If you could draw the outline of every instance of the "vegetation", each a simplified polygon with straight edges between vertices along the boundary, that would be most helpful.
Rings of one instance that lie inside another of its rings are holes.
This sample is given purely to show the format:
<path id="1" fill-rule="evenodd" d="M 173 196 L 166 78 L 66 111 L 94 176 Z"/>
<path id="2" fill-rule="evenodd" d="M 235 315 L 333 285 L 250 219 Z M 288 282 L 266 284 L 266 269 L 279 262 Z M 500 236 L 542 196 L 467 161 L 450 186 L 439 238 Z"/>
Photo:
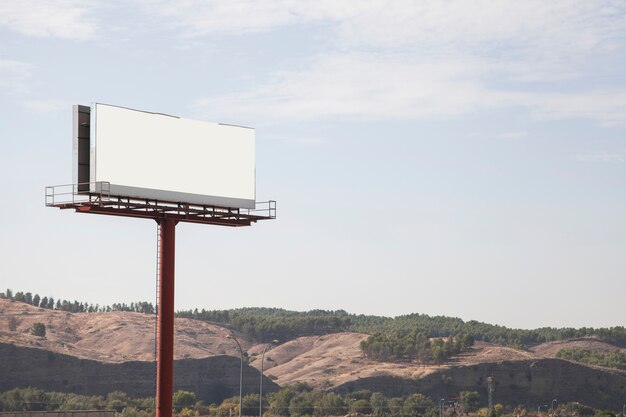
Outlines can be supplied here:
<path id="1" fill-rule="evenodd" d="M 397 331 L 390 333 L 378 333 L 371 335 L 365 340 L 361 341 L 360 347 L 367 357 L 373 359 L 383 361 L 395 360 L 396 361 L 411 361 L 416 360 L 421 363 L 435 363 L 440 364 L 463 351 L 469 349 L 473 344 L 473 338 L 468 335 L 451 336 L 446 339 L 438 338 L 430 339 L 426 333 L 413 331 Z"/>
<path id="2" fill-rule="evenodd" d="M 152 303 L 146 302 L 133 302 L 129 305 L 124 303 L 115 303 L 110 306 L 101 306 L 75 300 L 71 301 L 63 299 L 56 300 L 52 297 L 45 297 L 41 298 L 38 293 L 33 295 L 31 292 L 19 292 L 13 293 L 12 289 L 7 289 L 4 293 L 0 291 L 0 298 L 8 299 L 14 301 L 23 302 L 40 308 L 77 313 L 88 312 L 99 312 L 122 311 L 152 314 L 156 314 L 156 309 Z"/>
<path id="3" fill-rule="evenodd" d="M 313 391 L 305 384 L 299 383 L 268 394 L 263 399 L 264 417 L 313 417 L 350 416 L 355 417 L 368 415 L 374 417 L 435 417 L 439 415 L 438 402 L 420 393 L 415 393 L 402 397 L 388 398 L 381 393 L 361 390 L 343 394 L 323 391 Z M 118 391 L 111 392 L 106 396 L 87 396 L 69 393 L 48 392 L 35 388 L 25 388 L 0 392 L 0 412 L 23 411 L 114 410 L 118 412 L 118 417 L 154 417 L 155 401 L 153 397 L 141 398 L 131 398 L 125 393 Z M 194 417 L 198 416 L 219 417 L 228 417 L 239 414 L 239 397 L 227 398 L 219 404 L 206 405 L 201 401 L 197 401 L 195 393 L 187 391 L 176 391 L 174 395 L 174 417 Z M 446 401 L 443 411 L 446 417 L 458 416 L 461 409 L 464 414 L 474 417 L 489 417 L 486 408 L 481 408 L 479 393 L 462 391 L 455 406 Z M 581 417 L 616 417 L 613 413 L 603 410 L 595 410 L 577 402 L 559 404 L 554 414 L 564 416 L 575 415 Z M 496 417 L 531 416 L 541 417 L 546 414 L 535 414 L 536 408 L 526 409 L 522 406 L 495 404 L 492 416 Z M 248 394 L 243 397 L 243 416 L 258 416 L 259 398 L 258 394 Z"/>
<path id="4" fill-rule="evenodd" d="M 70 393 L 48 392 L 35 388 L 25 388 L 21 389 L 15 389 L 0 393 L 0 411 L 52 411 L 75 410 L 115 410 L 120 412 L 129 407 L 146 410 L 154 410 L 155 403 L 153 398 L 137 399 L 131 399 L 125 393 L 117 391 L 109 393 L 106 397 L 100 396 L 86 396 Z"/>
<path id="5" fill-rule="evenodd" d="M 268 341 L 273 339 L 288 340 L 294 337 L 345 331 L 356 331 L 370 334 L 415 331 L 436 338 L 466 334 L 476 340 L 518 347 L 529 347 L 543 342 L 584 337 L 594 337 L 621 346 L 626 346 L 626 328 L 620 326 L 609 328 L 543 328 L 532 330 L 512 329 L 501 326 L 488 324 L 476 321 L 464 321 L 458 318 L 420 314 L 403 315 L 393 318 L 350 314 L 342 310 L 333 311 L 315 310 L 304 312 L 297 312 L 274 308 L 242 308 L 229 310 L 196 310 L 178 311 L 177 316 L 201 320 L 232 327 L 241 332 L 251 340 Z"/>
<path id="6" fill-rule="evenodd" d="M 622 351 L 618 349 L 608 352 L 593 351 L 586 349 L 562 349 L 557 354 L 558 358 L 579 362 L 587 364 L 614 368 L 624 370 L 626 370 L 626 355 Z"/>
<path id="7" fill-rule="evenodd" d="M 462 391 L 460 394 L 460 401 L 463 406 L 464 411 L 469 412 L 473 412 L 477 411 L 480 407 L 480 396 L 478 392 L 474 391 Z"/>
<path id="8" fill-rule="evenodd" d="M 31 330 L 31 334 L 38 337 L 42 337 L 42 338 L 46 336 L 46 325 L 40 322 L 35 322 L 37 323 L 33 323 Z"/>
<path id="9" fill-rule="evenodd" d="M 173 402 L 174 406 L 179 408 L 188 407 L 192 407 L 196 402 L 196 396 L 194 392 L 179 390 L 173 394 Z"/>
<path id="10" fill-rule="evenodd" d="M 533 330 L 515 329 L 474 321 L 465 321 L 459 318 L 418 314 L 403 315 L 396 318 L 350 314 L 342 310 L 331 311 L 317 310 L 298 312 L 274 308 L 241 308 L 228 310 L 189 310 L 177 312 L 177 316 L 207 321 L 236 329 L 249 339 L 266 343 L 274 339 L 287 340 L 300 336 L 325 334 L 341 331 L 356 331 L 373 335 L 382 333 L 391 334 L 398 332 L 416 332 L 425 334 L 432 338 L 452 337 L 465 334 L 476 340 L 518 347 L 529 347 L 543 342 L 584 337 L 594 337 L 626 348 L 626 328 L 622 326 L 607 328 L 542 328 Z M 77 301 L 55 300 L 51 297 L 40 298 L 38 294 L 18 292 L 14 293 L 8 288 L 0 297 L 28 303 L 41 308 L 74 312 L 91 312 L 128 311 L 151 314 L 156 313 L 156 307 L 150 302 L 119 303 L 108 306 L 101 306 Z"/>
<path id="11" fill-rule="evenodd" d="M 299 336 L 325 334 L 349 329 L 351 325 L 351 315 L 342 310 L 336 311 L 313 310 L 308 312 L 296 312 L 274 308 L 242 308 L 230 310 L 216 310 L 210 311 L 197 309 L 177 312 L 177 316 L 195 319 L 233 327 L 250 339 L 266 342 L 276 339 L 281 340 L 288 340 Z"/>

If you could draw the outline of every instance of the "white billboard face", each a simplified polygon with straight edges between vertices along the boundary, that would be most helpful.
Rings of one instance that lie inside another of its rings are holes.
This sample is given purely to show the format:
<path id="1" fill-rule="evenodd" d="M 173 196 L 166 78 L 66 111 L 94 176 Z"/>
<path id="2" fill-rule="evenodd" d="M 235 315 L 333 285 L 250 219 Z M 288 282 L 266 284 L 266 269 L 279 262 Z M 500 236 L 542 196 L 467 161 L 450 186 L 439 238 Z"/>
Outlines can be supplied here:
<path id="1" fill-rule="evenodd" d="M 166 115 L 146 112 L 96 103 L 91 109 L 90 160 L 90 182 L 109 182 L 111 195 L 155 199 L 225 207 L 254 208 L 255 197 L 255 130 L 249 128 L 190 120 Z"/>

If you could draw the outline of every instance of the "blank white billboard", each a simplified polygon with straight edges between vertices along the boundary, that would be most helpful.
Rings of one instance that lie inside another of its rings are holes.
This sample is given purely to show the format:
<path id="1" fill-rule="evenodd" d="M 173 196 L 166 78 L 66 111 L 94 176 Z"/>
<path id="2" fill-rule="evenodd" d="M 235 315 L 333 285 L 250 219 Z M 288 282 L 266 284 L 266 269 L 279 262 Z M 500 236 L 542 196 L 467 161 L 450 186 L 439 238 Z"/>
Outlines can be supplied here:
<path id="1" fill-rule="evenodd" d="M 90 145 L 89 176 L 90 182 L 109 182 L 111 195 L 144 198 L 224 207 L 255 208 L 255 130 L 250 128 L 198 121 L 97 103 L 91 107 L 90 124 Z"/>

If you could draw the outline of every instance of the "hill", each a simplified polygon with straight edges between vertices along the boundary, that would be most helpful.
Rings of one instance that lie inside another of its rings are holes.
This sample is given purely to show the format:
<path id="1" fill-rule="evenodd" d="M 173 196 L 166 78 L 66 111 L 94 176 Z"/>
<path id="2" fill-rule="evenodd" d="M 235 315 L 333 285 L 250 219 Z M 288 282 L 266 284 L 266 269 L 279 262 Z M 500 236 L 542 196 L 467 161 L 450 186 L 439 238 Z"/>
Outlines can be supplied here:
<path id="1" fill-rule="evenodd" d="M 84 395 L 105 395 L 114 391 L 121 391 L 134 398 L 140 398 L 154 396 L 156 368 L 154 362 L 140 361 L 110 362 L 82 359 L 69 355 L 60 354 L 45 350 L 0 343 L 0 392 L 17 388 L 36 387 L 47 391 L 68 392 Z M 174 362 L 174 386 L 176 390 L 194 391 L 197 398 L 209 402 L 220 402 L 225 398 L 239 395 L 239 359 L 231 356 L 220 355 L 197 359 L 179 359 Z M 254 368 L 244 366 L 244 393 L 258 393 L 259 373 Z M 275 392 L 279 388 L 271 379 L 264 377 L 264 392 Z"/>
<path id="2" fill-rule="evenodd" d="M 0 343 L 10 343 L 18 346 L 39 348 L 58 353 L 71 355 L 80 358 L 105 362 L 154 361 L 155 331 L 155 315 L 127 312 L 75 313 L 38 308 L 25 303 L 0 299 Z M 244 350 L 251 345 L 239 334 L 223 327 L 185 318 L 176 318 L 175 323 L 175 359 L 198 358 L 220 355 L 238 356 L 237 346 L 225 336 L 234 335 L 242 342 Z M 30 329 L 35 322 L 45 323 L 46 335 L 45 339 L 32 335 Z"/>
<path id="3" fill-rule="evenodd" d="M 394 317 L 388 317 L 350 314 L 342 310 L 333 311 L 315 310 L 300 312 L 274 308 L 240 308 L 229 310 L 200 310 L 178 311 L 177 316 L 200 320 L 229 326 L 239 331 L 248 338 L 261 341 L 280 340 L 290 340 L 296 337 L 350 331 L 371 334 L 380 333 L 416 331 L 435 337 L 446 337 L 466 334 L 476 340 L 510 346 L 528 348 L 545 342 L 590 337 L 626 348 L 626 329 L 621 326 L 606 328 L 540 328 L 531 330 L 510 328 L 471 320 L 465 321 L 459 318 L 442 316 L 432 316 L 417 313 Z"/>
<path id="4" fill-rule="evenodd" d="M 420 391 L 436 397 L 458 394 L 460 390 L 477 390 L 484 394 L 487 376 L 497 376 L 499 398 L 524 403 L 558 395 L 561 400 L 581 401 L 584 397 L 588 404 L 600 407 L 617 404 L 626 393 L 626 372 L 601 367 L 584 365 L 554 358 L 560 349 L 583 348 L 607 351 L 618 349 L 615 345 L 593 338 L 548 342 L 524 349 L 478 341 L 467 351 L 440 366 L 411 362 L 375 361 L 364 356 L 359 345 L 369 335 L 359 332 L 338 332 L 298 337 L 283 342 L 266 353 L 264 374 L 281 386 L 303 382 L 316 389 L 352 390 L 357 389 L 373 389 L 391 396 Z M 36 384 L 43 368 L 44 376 L 38 381 L 47 387 L 60 383 L 45 372 L 47 355 L 63 359 L 55 362 L 68 364 L 55 372 L 64 376 L 69 390 L 74 377 L 74 389 L 81 393 L 100 392 L 92 382 L 84 379 L 85 369 L 89 369 L 88 375 L 109 374 L 113 380 L 123 379 L 124 373 L 133 368 L 143 383 L 133 382 L 149 392 L 153 382 L 154 332 L 155 315 L 127 312 L 73 313 L 39 308 L 23 303 L 0 299 L 0 343 L 4 344 L 4 352 L 15 352 L 14 360 L 0 362 L 0 373 L 7 376 L 6 381 L 18 381 L 22 384 Z M 232 395 L 236 386 L 236 367 L 239 354 L 235 344 L 225 337 L 232 335 L 237 337 L 250 357 L 250 367 L 260 369 L 258 355 L 265 345 L 248 340 L 239 332 L 203 321 L 180 317 L 176 319 L 175 359 L 194 382 L 180 382 L 179 386 L 197 390 L 199 398 L 218 398 L 210 392 L 207 381 L 224 380 L 223 395 Z M 30 329 L 35 322 L 45 323 L 47 330 L 45 339 L 32 335 Z M 248 376 L 247 390 L 258 385 Z M 70 358 L 82 359 L 78 363 Z M 254 370 L 246 370 L 247 376 Z"/>
<path id="5" fill-rule="evenodd" d="M 557 357 L 558 352 L 565 349 L 582 350 L 582 349 L 607 353 L 616 350 L 626 353 L 626 348 L 621 348 L 610 343 L 604 342 L 604 341 L 592 338 L 579 338 L 581 339 L 576 339 L 561 341 L 549 342 L 533 347 L 531 350 L 538 355 L 544 357 Z"/>

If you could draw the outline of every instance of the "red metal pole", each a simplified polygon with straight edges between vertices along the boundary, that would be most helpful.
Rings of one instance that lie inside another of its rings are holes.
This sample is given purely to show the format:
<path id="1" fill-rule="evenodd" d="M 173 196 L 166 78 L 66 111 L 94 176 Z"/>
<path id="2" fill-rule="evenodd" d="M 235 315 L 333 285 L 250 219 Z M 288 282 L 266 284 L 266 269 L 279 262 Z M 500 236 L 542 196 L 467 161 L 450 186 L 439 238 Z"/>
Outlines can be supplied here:
<path id="1" fill-rule="evenodd" d="M 175 233 L 176 221 L 169 219 L 163 219 L 159 220 L 160 232 L 159 287 L 158 322 L 157 370 L 156 417 L 172 417 L 173 375 L 174 329 L 174 287 L 175 265 Z"/>

